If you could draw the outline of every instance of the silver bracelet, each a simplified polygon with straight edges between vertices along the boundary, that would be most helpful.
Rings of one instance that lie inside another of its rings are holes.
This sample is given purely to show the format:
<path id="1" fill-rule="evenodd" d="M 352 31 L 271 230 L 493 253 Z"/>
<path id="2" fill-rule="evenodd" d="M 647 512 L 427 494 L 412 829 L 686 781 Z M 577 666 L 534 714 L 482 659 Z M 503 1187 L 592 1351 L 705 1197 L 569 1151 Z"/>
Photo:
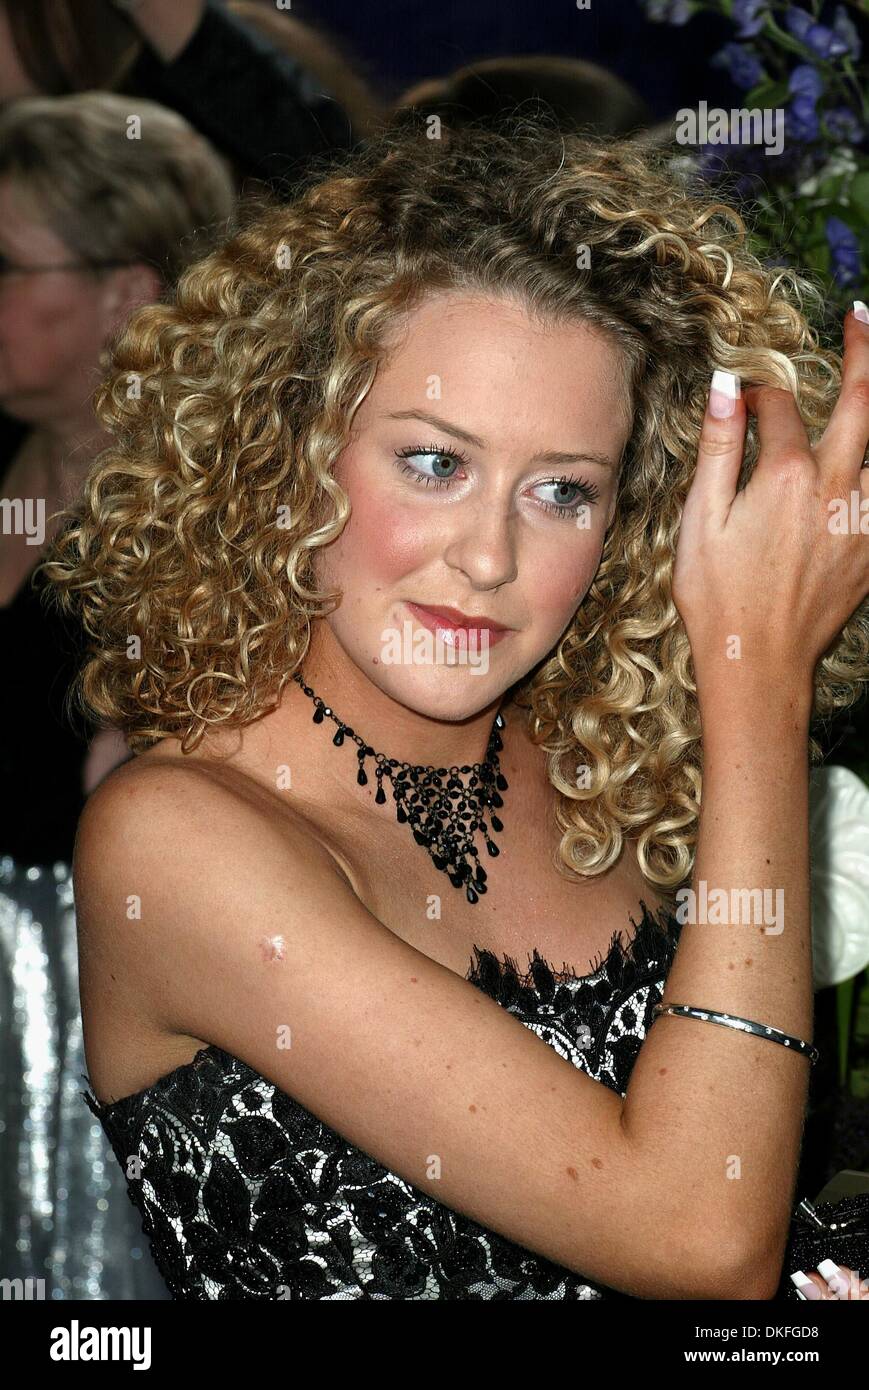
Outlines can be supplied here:
<path id="1" fill-rule="evenodd" d="M 669 1014 L 678 1017 L 694 1018 L 755 1035 L 793 1049 L 808 1057 L 813 1066 L 819 1059 L 820 1054 L 817 1048 L 808 1042 L 785 1033 L 777 1028 L 726 1013 L 678 1004 L 666 1004 L 659 1002 L 652 1009 L 652 1022 L 662 1015 Z"/>

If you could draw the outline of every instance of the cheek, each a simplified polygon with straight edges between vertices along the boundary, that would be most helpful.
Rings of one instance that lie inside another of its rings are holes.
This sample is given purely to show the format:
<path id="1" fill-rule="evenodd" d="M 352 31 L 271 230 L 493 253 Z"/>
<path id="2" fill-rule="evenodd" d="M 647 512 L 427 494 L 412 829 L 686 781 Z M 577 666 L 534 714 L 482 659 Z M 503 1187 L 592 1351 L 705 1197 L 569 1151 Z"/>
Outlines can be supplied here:
<path id="1" fill-rule="evenodd" d="M 68 294 L 54 292 L 34 286 L 15 285 L 0 303 L 0 344 L 6 364 L 17 379 L 30 382 L 58 382 L 61 373 L 79 371 L 96 363 L 101 344 L 94 312 L 87 298 L 80 293 Z"/>
<path id="2" fill-rule="evenodd" d="M 438 552 L 438 536 L 431 519 L 396 506 L 394 499 L 373 489 L 348 490 L 353 509 L 351 517 L 341 536 L 333 547 L 333 573 L 365 573 L 370 581 L 388 588 L 408 574 L 417 570 Z"/>
<path id="3" fill-rule="evenodd" d="M 567 543 L 537 551 L 527 565 L 527 591 L 541 622 L 558 627 L 564 623 L 580 604 L 599 567 L 603 539 L 590 531 L 581 534 L 581 539 L 573 535 Z"/>

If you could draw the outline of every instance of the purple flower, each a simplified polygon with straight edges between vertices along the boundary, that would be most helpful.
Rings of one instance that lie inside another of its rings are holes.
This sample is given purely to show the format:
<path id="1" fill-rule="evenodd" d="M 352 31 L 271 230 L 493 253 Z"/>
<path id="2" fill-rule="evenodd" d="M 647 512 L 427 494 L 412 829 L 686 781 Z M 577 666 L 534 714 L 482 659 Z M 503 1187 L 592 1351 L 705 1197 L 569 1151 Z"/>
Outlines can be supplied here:
<path id="1" fill-rule="evenodd" d="M 818 98 L 823 90 L 823 81 L 817 69 L 808 64 L 802 64 L 793 69 L 789 79 L 788 88 L 794 99 L 787 109 L 786 120 L 786 130 L 789 136 L 800 142 L 808 142 L 818 139 L 820 135 L 820 126 L 815 106 Z"/>
<path id="2" fill-rule="evenodd" d="M 847 52 L 855 59 L 859 59 L 862 51 L 862 43 L 855 26 L 842 5 L 838 5 L 836 9 L 833 30 L 847 46 Z"/>
<path id="3" fill-rule="evenodd" d="M 853 144 L 859 144 L 865 136 L 865 129 L 860 123 L 852 111 L 846 107 L 836 107 L 824 112 L 823 119 L 829 134 L 836 140 L 846 140 Z"/>
<path id="4" fill-rule="evenodd" d="M 823 80 L 816 68 L 808 64 L 803 64 L 794 68 L 790 75 L 788 86 L 789 91 L 795 96 L 808 98 L 814 103 L 821 94 L 824 86 Z"/>
<path id="5" fill-rule="evenodd" d="M 855 283 L 859 280 L 861 272 L 860 250 L 858 238 L 851 228 L 837 217 L 831 216 L 826 219 L 825 231 L 831 254 L 831 264 L 834 279 L 839 286 L 846 287 Z"/>
<path id="6" fill-rule="evenodd" d="M 825 59 L 840 56 L 850 51 L 850 41 L 839 31 L 815 22 L 812 16 L 798 7 L 791 7 L 787 12 L 785 17 L 787 28 L 794 37 L 808 48 L 818 57 Z"/>
<path id="7" fill-rule="evenodd" d="M 818 139 L 820 135 L 820 126 L 813 102 L 805 97 L 797 97 L 786 110 L 786 130 L 788 135 L 799 142 L 808 142 Z"/>
<path id="8" fill-rule="evenodd" d="M 766 0 L 733 0 L 733 18 L 739 26 L 738 36 L 744 38 L 751 37 L 759 33 L 764 25 L 767 9 Z"/>
<path id="9" fill-rule="evenodd" d="M 748 46 L 742 45 L 735 42 L 729 42 L 711 59 L 712 65 L 726 68 L 736 86 L 747 90 L 756 86 L 767 76 L 756 52 Z"/>

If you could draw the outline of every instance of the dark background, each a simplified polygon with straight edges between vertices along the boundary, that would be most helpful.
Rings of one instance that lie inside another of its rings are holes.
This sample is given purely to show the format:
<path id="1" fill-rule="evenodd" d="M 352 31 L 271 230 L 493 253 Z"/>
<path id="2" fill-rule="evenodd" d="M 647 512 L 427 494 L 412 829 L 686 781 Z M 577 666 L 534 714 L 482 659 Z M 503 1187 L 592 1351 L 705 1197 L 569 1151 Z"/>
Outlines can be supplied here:
<path id="1" fill-rule="evenodd" d="M 474 60 L 511 54 L 556 54 L 582 58 L 605 65 L 638 88 L 657 118 L 663 119 L 682 106 L 702 100 L 729 107 L 738 94 L 724 72 L 708 66 L 709 58 L 735 35 L 734 25 L 719 16 L 695 15 L 685 27 L 648 22 L 638 0 L 591 0 L 591 10 L 577 10 L 574 0 L 459 0 L 381 0 L 293 0 L 293 15 L 332 34 L 355 54 L 383 97 L 397 96 L 404 87 L 427 77 L 439 76 Z"/>

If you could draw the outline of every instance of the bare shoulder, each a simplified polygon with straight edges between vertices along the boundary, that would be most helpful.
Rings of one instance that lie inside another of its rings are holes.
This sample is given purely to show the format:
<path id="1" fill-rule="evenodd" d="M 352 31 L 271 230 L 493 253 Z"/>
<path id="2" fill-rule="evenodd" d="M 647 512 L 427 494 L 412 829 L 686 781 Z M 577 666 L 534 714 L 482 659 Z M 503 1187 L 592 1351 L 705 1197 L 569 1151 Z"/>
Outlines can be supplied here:
<path id="1" fill-rule="evenodd" d="M 244 776 L 229 774 L 207 761 L 141 757 L 117 767 L 90 796 L 80 818 L 73 859 L 73 879 L 80 936 L 99 935 L 118 924 L 118 914 L 147 928 L 138 936 L 152 943 L 162 924 L 174 921 L 173 904 L 180 903 L 192 911 L 200 899 L 204 906 L 227 878 L 237 877 L 247 862 L 267 892 L 272 883 L 268 871 L 273 864 L 278 884 L 298 871 L 297 860 L 316 872 L 341 876 L 340 868 L 303 816 Z"/>
<path id="2" fill-rule="evenodd" d="M 306 857 L 313 855 L 324 865 L 338 866 L 316 834 L 315 829 L 296 808 L 268 792 L 249 777 L 208 760 L 140 756 L 115 768 L 88 798 L 79 823 L 73 863 L 76 892 L 122 865 L 132 865 L 156 846 L 174 848 L 173 861 L 194 868 L 197 863 L 217 869 L 228 860 L 225 834 L 258 835 L 291 851 L 296 844 Z"/>
<path id="3" fill-rule="evenodd" d="M 208 1040 L 198 1036 L 183 1006 L 206 966 L 197 942 L 218 923 L 214 903 L 228 900 L 241 883 L 250 882 L 257 890 L 240 896 L 237 920 L 220 926 L 222 932 L 247 930 L 251 919 L 241 911 L 244 904 L 267 919 L 279 915 L 281 898 L 303 874 L 342 878 L 343 872 L 301 816 L 279 802 L 269 806 L 267 796 L 248 779 L 227 777 L 203 761 L 140 757 L 113 770 L 89 797 L 79 822 L 73 859 L 73 878 L 79 954 L 79 980 L 88 1071 L 98 1095 L 118 1097 L 135 1091 L 191 1058 Z"/>

